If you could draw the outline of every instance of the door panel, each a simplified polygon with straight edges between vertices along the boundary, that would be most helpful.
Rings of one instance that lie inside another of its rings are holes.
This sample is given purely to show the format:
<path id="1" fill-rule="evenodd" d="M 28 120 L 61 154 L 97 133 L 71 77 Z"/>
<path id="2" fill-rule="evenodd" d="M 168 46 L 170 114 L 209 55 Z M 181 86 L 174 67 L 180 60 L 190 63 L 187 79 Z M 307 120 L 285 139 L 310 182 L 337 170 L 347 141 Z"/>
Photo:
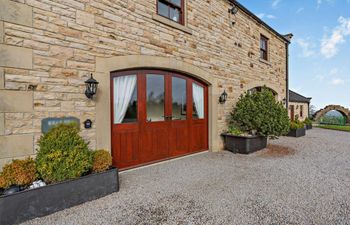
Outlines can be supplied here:
<path id="1" fill-rule="evenodd" d="M 208 137 L 207 86 L 188 77 L 179 74 L 155 70 L 134 70 L 136 71 L 117 72 L 111 74 L 111 97 L 112 125 L 111 129 L 112 135 L 112 147 L 113 165 L 122 169 L 179 156 L 208 149 Z M 134 84 L 135 80 L 131 76 L 137 76 L 136 85 Z M 137 87 L 132 91 L 133 84 Z M 195 94 L 192 93 L 195 88 Z"/>

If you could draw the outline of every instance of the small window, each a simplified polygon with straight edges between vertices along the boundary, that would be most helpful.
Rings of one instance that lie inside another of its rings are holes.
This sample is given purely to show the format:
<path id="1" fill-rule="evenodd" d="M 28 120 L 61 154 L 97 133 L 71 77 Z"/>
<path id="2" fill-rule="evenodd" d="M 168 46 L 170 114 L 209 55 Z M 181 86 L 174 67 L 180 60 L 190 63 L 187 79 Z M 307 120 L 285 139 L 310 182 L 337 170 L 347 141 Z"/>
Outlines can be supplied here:
<path id="1" fill-rule="evenodd" d="M 267 61 L 268 59 L 268 40 L 265 36 L 261 36 L 260 43 L 260 58 Z"/>
<path id="2" fill-rule="evenodd" d="M 301 105 L 300 108 L 300 117 L 303 117 L 303 105 Z"/>
<path id="3" fill-rule="evenodd" d="M 178 23 L 183 24 L 183 1 L 185 0 L 157 0 L 157 11 L 158 15 L 165 17 L 173 21 Z"/>

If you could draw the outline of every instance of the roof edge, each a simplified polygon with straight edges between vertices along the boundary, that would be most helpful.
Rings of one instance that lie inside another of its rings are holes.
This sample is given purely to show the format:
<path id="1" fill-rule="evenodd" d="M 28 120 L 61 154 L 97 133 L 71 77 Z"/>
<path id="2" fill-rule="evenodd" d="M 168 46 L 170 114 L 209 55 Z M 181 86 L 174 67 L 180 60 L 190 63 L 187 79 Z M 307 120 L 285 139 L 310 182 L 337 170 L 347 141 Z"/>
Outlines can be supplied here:
<path id="1" fill-rule="evenodd" d="M 284 43 L 290 44 L 291 42 L 290 38 L 289 38 L 291 34 L 283 35 L 278 32 L 266 23 L 252 12 L 249 10 L 244 6 L 236 0 L 227 0 L 236 6 L 241 10 L 250 16 L 254 19 L 259 23 L 264 26 L 269 30 L 275 34 L 283 40 L 286 42 Z"/>

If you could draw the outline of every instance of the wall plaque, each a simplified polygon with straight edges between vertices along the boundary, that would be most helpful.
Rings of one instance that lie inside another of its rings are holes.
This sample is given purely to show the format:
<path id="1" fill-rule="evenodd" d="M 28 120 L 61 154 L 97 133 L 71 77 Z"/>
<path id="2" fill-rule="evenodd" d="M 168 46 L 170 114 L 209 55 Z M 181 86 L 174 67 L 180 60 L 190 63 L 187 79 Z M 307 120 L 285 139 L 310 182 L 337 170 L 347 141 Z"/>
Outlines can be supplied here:
<path id="1" fill-rule="evenodd" d="M 46 133 L 53 127 L 59 124 L 65 123 L 64 124 L 76 123 L 79 129 L 80 124 L 80 120 L 78 118 L 74 117 L 63 117 L 61 118 L 46 118 L 41 121 L 41 129 L 42 133 Z"/>

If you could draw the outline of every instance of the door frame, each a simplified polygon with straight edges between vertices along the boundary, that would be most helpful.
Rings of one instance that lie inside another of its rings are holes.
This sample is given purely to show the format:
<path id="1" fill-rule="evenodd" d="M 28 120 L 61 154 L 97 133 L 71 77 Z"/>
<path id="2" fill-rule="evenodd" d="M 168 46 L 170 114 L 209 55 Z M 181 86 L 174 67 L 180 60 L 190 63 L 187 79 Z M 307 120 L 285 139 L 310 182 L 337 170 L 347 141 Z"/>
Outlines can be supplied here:
<path id="1" fill-rule="evenodd" d="M 126 131 L 136 129 L 139 134 L 138 138 L 141 138 L 140 132 L 147 128 L 147 125 L 157 126 L 162 123 L 168 126 L 178 123 L 179 121 L 173 120 L 169 120 L 150 122 L 151 124 L 147 124 L 147 120 L 146 116 L 147 112 L 146 103 L 146 93 L 142 93 L 147 90 L 146 78 L 148 74 L 153 74 L 161 76 L 164 76 L 164 93 L 165 95 L 164 116 L 171 113 L 172 115 L 172 77 L 177 77 L 186 80 L 186 103 L 187 109 L 186 120 L 180 121 L 186 123 L 187 131 L 192 134 L 193 125 L 197 124 L 201 124 L 206 127 L 206 131 L 204 135 L 205 143 L 205 147 L 199 150 L 194 150 L 193 141 L 190 136 L 188 142 L 188 153 L 182 153 L 174 156 L 169 153 L 164 159 L 156 160 L 125 167 L 120 170 L 124 170 L 138 167 L 185 156 L 209 150 L 209 140 L 208 97 L 208 85 L 201 81 L 193 77 L 168 70 L 152 69 L 131 69 L 133 70 L 114 71 L 110 73 L 110 121 L 111 119 L 110 130 L 112 136 L 116 125 Z M 133 123 L 119 124 L 118 125 L 114 124 L 114 78 L 122 76 L 127 76 L 130 75 L 136 75 L 137 79 L 136 83 L 137 93 L 137 122 Z M 204 119 L 197 119 L 193 118 L 193 83 L 203 87 L 204 101 Z M 113 158 L 116 151 L 113 151 L 113 140 L 111 137 L 111 151 Z M 172 146 L 168 144 L 170 148 Z"/>
<path id="2" fill-rule="evenodd" d="M 186 62 L 178 60 L 173 57 L 150 56 L 144 55 L 125 55 L 127 56 L 99 57 L 96 58 L 95 74 L 94 75 L 95 79 L 99 81 L 99 87 L 96 95 L 94 99 L 96 106 L 95 125 L 93 128 L 95 128 L 96 139 L 91 141 L 97 148 L 111 151 L 111 128 L 110 93 L 110 73 L 114 71 L 123 71 L 135 69 L 155 69 L 166 70 L 180 73 L 197 79 L 207 84 L 208 86 L 208 122 L 209 136 L 208 138 L 210 151 L 219 152 L 222 148 L 222 140 L 219 134 L 218 125 L 218 107 L 219 109 L 218 99 L 222 91 L 218 85 L 218 79 L 210 72 Z"/>

